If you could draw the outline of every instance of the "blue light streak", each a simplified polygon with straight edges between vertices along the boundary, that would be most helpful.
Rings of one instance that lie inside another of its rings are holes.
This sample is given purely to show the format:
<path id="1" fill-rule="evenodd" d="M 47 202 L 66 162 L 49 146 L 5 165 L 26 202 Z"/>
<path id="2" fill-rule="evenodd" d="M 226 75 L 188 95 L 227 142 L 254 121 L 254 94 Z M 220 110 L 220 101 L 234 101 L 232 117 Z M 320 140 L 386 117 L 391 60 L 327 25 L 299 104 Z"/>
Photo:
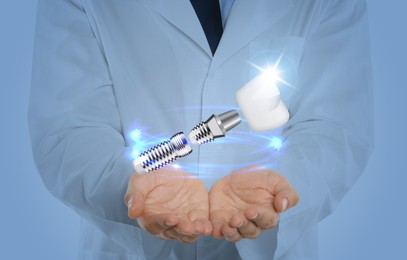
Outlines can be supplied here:
<path id="1" fill-rule="evenodd" d="M 265 166 L 272 167 L 273 157 L 279 152 L 283 145 L 283 142 L 281 138 L 267 133 L 262 134 L 245 131 L 231 131 L 227 137 L 218 139 L 214 141 L 226 148 L 231 145 L 238 148 L 233 150 L 238 153 L 240 152 L 252 155 L 259 160 L 256 160 L 251 163 Z M 134 161 L 141 153 L 167 139 L 147 134 L 138 129 L 134 129 L 129 135 L 133 142 L 132 152 L 131 156 Z M 217 171 L 222 172 L 232 168 L 238 169 L 248 165 L 244 163 L 231 165 L 225 164 L 219 164 L 201 163 L 199 166 L 200 172 L 212 172 Z M 182 163 L 176 164 L 171 164 L 173 167 L 182 169 L 192 173 L 196 171 L 197 165 L 184 160 Z M 201 178 L 209 178 L 214 176 L 206 176 L 202 173 Z M 208 143 L 207 146 L 215 144 L 213 143 Z M 196 145 L 193 149 L 199 149 Z M 256 156 L 261 154 L 261 156 L 256 157 Z"/>

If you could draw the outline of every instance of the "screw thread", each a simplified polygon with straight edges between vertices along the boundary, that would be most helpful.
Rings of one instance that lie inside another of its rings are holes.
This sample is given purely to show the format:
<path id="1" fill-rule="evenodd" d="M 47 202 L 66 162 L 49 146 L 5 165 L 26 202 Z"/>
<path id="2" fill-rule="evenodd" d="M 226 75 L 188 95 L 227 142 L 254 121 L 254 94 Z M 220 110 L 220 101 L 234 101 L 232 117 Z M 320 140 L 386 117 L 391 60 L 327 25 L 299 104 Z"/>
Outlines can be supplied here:
<path id="1" fill-rule="evenodd" d="M 139 157 L 133 161 L 133 165 L 136 171 L 140 173 L 153 171 L 158 169 L 170 163 L 180 157 L 186 156 L 193 151 L 188 144 L 187 141 L 182 133 L 178 133 L 169 140 L 161 143 L 141 153 Z"/>
<path id="2" fill-rule="evenodd" d="M 200 144 L 204 144 L 212 141 L 213 139 L 214 141 L 214 137 L 211 130 L 210 130 L 208 126 L 205 122 L 201 122 L 201 123 L 194 127 L 191 131 L 189 135 L 191 139 Z"/>
<path id="3" fill-rule="evenodd" d="M 187 155 L 191 153 L 192 151 L 192 150 L 188 144 L 188 143 L 183 133 L 178 133 L 171 138 L 170 141 L 176 151 L 176 155 L 177 153 L 178 157 L 182 157 Z"/>

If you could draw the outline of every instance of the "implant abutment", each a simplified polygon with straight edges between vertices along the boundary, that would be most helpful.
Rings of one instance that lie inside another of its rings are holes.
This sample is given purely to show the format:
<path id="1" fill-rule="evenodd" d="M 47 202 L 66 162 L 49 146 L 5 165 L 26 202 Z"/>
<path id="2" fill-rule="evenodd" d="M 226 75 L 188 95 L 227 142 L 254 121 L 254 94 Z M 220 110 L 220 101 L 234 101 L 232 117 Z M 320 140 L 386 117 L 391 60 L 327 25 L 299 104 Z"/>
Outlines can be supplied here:
<path id="1" fill-rule="evenodd" d="M 212 141 L 217 138 L 225 136 L 227 132 L 236 126 L 241 122 L 241 118 L 236 110 L 231 110 L 226 112 L 219 115 L 213 115 L 206 121 L 202 122 L 192 129 L 190 133 L 189 132 L 189 137 L 192 143 L 204 144 Z"/>

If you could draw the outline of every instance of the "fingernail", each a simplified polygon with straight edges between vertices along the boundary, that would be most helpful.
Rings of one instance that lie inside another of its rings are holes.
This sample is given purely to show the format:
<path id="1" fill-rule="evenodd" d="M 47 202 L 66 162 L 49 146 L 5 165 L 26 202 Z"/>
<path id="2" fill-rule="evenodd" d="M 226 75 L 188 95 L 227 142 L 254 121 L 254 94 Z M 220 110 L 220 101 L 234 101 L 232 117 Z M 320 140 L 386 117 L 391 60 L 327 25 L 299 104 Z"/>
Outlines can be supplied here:
<path id="1" fill-rule="evenodd" d="M 239 228 L 243 227 L 246 223 L 246 221 L 242 222 L 239 226 Z"/>
<path id="2" fill-rule="evenodd" d="M 283 201 L 282 213 L 283 212 L 287 209 L 288 201 L 289 200 L 285 199 Z"/>
<path id="3" fill-rule="evenodd" d="M 253 220 L 257 219 L 258 215 L 258 213 L 255 213 L 257 214 L 249 219 Z"/>
<path id="4" fill-rule="evenodd" d="M 127 204 L 128 209 L 130 209 L 132 205 L 133 202 L 132 199 L 130 199 Z"/>

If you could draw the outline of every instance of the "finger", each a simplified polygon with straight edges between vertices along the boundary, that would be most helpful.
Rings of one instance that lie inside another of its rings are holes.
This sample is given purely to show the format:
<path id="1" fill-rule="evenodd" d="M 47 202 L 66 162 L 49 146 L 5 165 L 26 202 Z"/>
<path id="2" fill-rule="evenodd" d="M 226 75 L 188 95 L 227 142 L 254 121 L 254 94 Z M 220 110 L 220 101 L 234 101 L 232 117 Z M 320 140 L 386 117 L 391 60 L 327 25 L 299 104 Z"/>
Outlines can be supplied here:
<path id="1" fill-rule="evenodd" d="M 198 236 L 204 232 L 205 228 L 205 227 L 203 223 L 198 220 L 197 220 L 192 223 L 192 225 L 194 232 L 189 232 L 189 222 L 188 224 L 186 220 L 182 222 L 178 225 L 163 231 L 162 233 L 166 238 L 171 239 L 180 239 L 183 237 L 187 237 L 191 236 L 193 237 Z"/>
<path id="2" fill-rule="evenodd" d="M 193 229 L 193 233 L 192 234 L 194 235 L 198 234 L 202 234 L 204 230 L 204 226 L 203 225 L 199 220 L 196 220 L 192 222 Z"/>
<path id="3" fill-rule="evenodd" d="M 177 224 L 175 228 L 182 234 L 188 236 L 195 234 L 195 228 L 192 222 L 188 220 L 184 219 Z"/>
<path id="4" fill-rule="evenodd" d="M 212 231 L 212 235 L 217 239 L 219 239 L 223 237 L 222 230 L 223 224 L 224 226 L 227 222 L 225 215 L 225 214 L 211 212 L 210 217 L 210 222 L 211 220 L 213 230 Z"/>
<path id="5" fill-rule="evenodd" d="M 219 239 L 223 237 L 222 231 L 221 231 L 224 224 L 225 223 L 215 222 L 217 223 L 212 223 L 213 227 L 212 234 L 216 239 Z"/>
<path id="6" fill-rule="evenodd" d="M 240 241 L 243 237 L 242 236 L 238 230 L 237 228 L 233 227 L 228 224 L 225 224 L 222 228 L 222 234 L 224 235 L 225 239 L 231 242 L 236 242 Z"/>
<path id="7" fill-rule="evenodd" d="M 278 224 L 279 218 L 279 214 L 275 212 L 274 207 L 269 207 L 271 208 L 262 208 L 247 210 L 245 213 L 248 219 L 252 221 L 256 226 L 262 230 L 267 229 L 274 227 Z"/>
<path id="8" fill-rule="evenodd" d="M 206 220 L 200 219 L 199 220 L 195 220 L 193 223 L 194 229 L 194 234 L 202 234 L 200 235 L 204 234 L 206 229 L 207 229 L 206 225 L 207 224 L 203 222 Z"/>
<path id="9" fill-rule="evenodd" d="M 240 213 L 233 216 L 229 224 L 233 227 L 237 228 L 242 237 L 247 238 L 254 238 L 258 236 L 261 232 L 261 229 L 252 221 L 247 218 L 244 214 Z M 257 211 L 253 209 L 253 210 L 249 211 L 248 215 L 252 218 L 257 217 Z"/>
<path id="10" fill-rule="evenodd" d="M 261 229 L 252 221 L 246 221 L 242 226 L 238 228 L 239 233 L 243 236 L 242 237 L 251 239 L 255 238 L 259 236 L 261 232 Z"/>
<path id="11" fill-rule="evenodd" d="M 126 203 L 128 207 L 128 216 L 133 219 L 141 216 L 144 210 L 144 206 L 145 198 L 143 194 L 139 192 L 135 191 L 132 195 L 127 196 L 128 199 Z"/>
<path id="12" fill-rule="evenodd" d="M 253 221 L 257 219 L 259 215 L 259 213 L 258 209 L 253 207 L 254 208 L 250 208 L 246 210 L 245 209 L 244 215 L 248 220 Z"/>
<path id="13" fill-rule="evenodd" d="M 277 212 L 283 212 L 297 204 L 299 200 L 299 196 L 292 186 L 288 184 L 284 185 L 277 185 L 275 191 L 274 207 Z"/>
<path id="14" fill-rule="evenodd" d="M 238 228 L 247 223 L 248 221 L 248 220 L 243 213 L 237 213 L 230 219 L 229 224 L 233 227 Z"/>
<path id="15" fill-rule="evenodd" d="M 204 227 L 204 229 L 202 233 L 203 235 L 208 236 L 212 233 L 213 229 L 213 227 L 211 223 L 208 219 L 204 219 L 199 221 L 201 221 L 201 222 Z"/>
<path id="16" fill-rule="evenodd" d="M 183 236 L 184 236 L 180 231 L 174 228 L 170 228 L 168 229 L 163 231 L 162 233 L 162 237 L 165 237 L 167 239 L 179 239 Z"/>
<path id="17" fill-rule="evenodd" d="M 178 218 L 174 215 L 170 214 L 161 214 L 159 215 L 151 216 L 145 219 L 143 217 L 142 222 L 142 226 L 148 231 L 152 234 L 156 235 L 162 233 L 163 231 L 176 226 L 179 222 Z"/>

